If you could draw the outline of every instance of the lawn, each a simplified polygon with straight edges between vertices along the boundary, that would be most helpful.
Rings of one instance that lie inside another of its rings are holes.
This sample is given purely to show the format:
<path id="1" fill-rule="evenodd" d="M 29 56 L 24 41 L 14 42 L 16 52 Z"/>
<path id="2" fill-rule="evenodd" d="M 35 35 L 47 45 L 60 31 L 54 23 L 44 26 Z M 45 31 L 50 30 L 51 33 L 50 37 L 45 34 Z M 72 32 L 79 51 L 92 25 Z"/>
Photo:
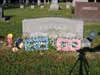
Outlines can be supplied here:
<path id="1" fill-rule="evenodd" d="M 54 49 L 50 49 L 47 51 L 39 51 L 27 52 L 23 50 L 18 51 L 17 53 L 13 53 L 10 48 L 6 47 L 1 47 L 0 52 L 0 75 L 68 75 L 73 66 L 78 58 L 79 52 L 61 52 L 57 51 Z M 50 17 L 52 16 L 57 17 L 72 18 L 71 9 L 67 9 L 65 8 L 65 4 L 60 4 L 61 6 L 61 10 L 57 11 L 51 11 L 47 8 L 49 8 L 49 5 L 45 5 L 45 7 L 44 9 L 40 9 L 39 5 L 38 7 L 37 5 L 35 9 L 30 9 L 30 7 L 29 6 L 24 8 L 25 9 L 15 8 L 5 9 L 4 11 L 4 15 L 7 16 L 11 16 L 11 18 L 8 22 L 1 20 L 0 23 L 0 35 L 4 35 L 5 36 L 9 33 L 13 33 L 15 38 L 22 36 L 22 20 L 26 18 L 33 18 L 46 17 Z M 89 75 L 99 75 L 100 73 L 100 52 L 85 52 L 86 56 L 85 56 L 88 62 L 89 66 Z M 85 22 L 84 29 L 84 37 L 86 37 L 90 31 L 95 31 L 100 32 L 100 23 L 93 23 Z M 99 49 L 97 50 L 100 50 L 100 36 L 98 36 L 93 42 L 93 47 L 95 46 L 99 46 Z M 76 65 L 71 75 L 78 75 L 79 71 L 79 62 L 78 65 Z M 85 64 L 84 64 L 80 67 L 85 66 Z M 82 73 L 79 74 L 82 75 Z M 81 61 L 80 59 L 79 61 Z M 85 73 L 84 75 L 86 75 Z"/>

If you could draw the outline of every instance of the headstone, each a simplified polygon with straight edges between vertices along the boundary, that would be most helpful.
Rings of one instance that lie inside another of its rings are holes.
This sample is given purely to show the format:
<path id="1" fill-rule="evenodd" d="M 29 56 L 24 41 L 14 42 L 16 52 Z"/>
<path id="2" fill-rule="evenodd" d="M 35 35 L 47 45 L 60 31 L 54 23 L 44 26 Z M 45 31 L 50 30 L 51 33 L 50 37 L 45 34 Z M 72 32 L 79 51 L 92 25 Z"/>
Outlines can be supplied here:
<path id="1" fill-rule="evenodd" d="M 80 49 L 81 47 L 81 43 L 80 39 L 76 38 L 68 39 L 70 38 L 58 38 L 56 43 L 57 49 L 57 50 L 66 51 L 75 51 Z"/>
<path id="2" fill-rule="evenodd" d="M 70 36 L 67 36 L 69 32 L 70 33 L 76 34 L 79 36 L 77 37 L 83 38 L 83 21 L 78 19 L 70 19 L 62 18 L 50 17 L 48 18 L 44 18 L 30 19 L 24 19 L 22 23 L 24 24 L 22 26 L 23 30 L 22 28 L 23 32 L 23 35 L 28 35 L 30 37 L 42 36 L 46 36 L 54 38 L 57 38 L 58 36 L 63 37 L 61 36 L 66 37 L 64 36 L 68 37 Z"/>
<path id="3" fill-rule="evenodd" d="M 37 0 L 38 5 L 41 5 L 41 1 L 39 0 Z"/>
<path id="4" fill-rule="evenodd" d="M 93 21 L 91 22 L 95 21 L 98 21 L 99 23 L 100 19 L 100 3 L 86 2 L 76 2 L 75 11 L 75 17 L 83 19 L 86 21 Z"/>
<path id="5" fill-rule="evenodd" d="M 72 6 L 71 2 L 66 2 L 66 9 L 72 8 L 70 7 Z"/>
<path id="6" fill-rule="evenodd" d="M 74 8 L 76 4 L 76 2 L 88 2 L 88 0 L 73 0 L 72 5 Z"/>
<path id="7" fill-rule="evenodd" d="M 66 49 L 66 50 L 69 49 L 76 49 L 77 46 L 79 50 L 80 46 L 81 39 L 83 39 L 83 22 L 82 20 L 74 19 L 58 18 L 52 17 L 48 17 L 50 18 L 43 18 L 31 19 L 27 19 L 23 20 L 23 24 L 22 29 L 23 27 L 22 31 L 23 29 L 23 35 L 28 37 L 29 38 L 45 37 L 46 37 L 53 40 L 55 39 L 64 38 L 70 41 L 66 41 L 64 42 L 69 42 L 70 44 L 73 42 L 77 42 L 74 44 L 76 45 L 76 43 L 79 43 L 78 44 L 75 48 L 71 48 L 71 47 Z M 61 42 L 63 42 L 63 40 L 58 40 Z M 69 45 L 71 46 L 73 45 L 71 45 Z M 57 47 L 59 47 L 58 45 Z"/>
<path id="8" fill-rule="evenodd" d="M 46 4 L 46 0 L 44 0 L 44 4 Z"/>
<path id="9" fill-rule="evenodd" d="M 59 7 L 58 0 L 52 0 L 50 7 L 50 10 L 59 10 Z"/>
<path id="10" fill-rule="evenodd" d="M 34 9 L 36 7 L 33 5 L 31 5 L 31 9 Z"/>

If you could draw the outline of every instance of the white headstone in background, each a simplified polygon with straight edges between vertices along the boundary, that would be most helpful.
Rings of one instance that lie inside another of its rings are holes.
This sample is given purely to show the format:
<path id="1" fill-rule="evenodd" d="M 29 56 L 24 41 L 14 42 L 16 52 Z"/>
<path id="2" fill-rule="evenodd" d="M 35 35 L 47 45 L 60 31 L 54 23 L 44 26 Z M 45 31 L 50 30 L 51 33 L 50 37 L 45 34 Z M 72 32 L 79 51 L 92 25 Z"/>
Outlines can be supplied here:
<path id="1" fill-rule="evenodd" d="M 20 5 L 20 8 L 23 9 L 24 7 L 24 5 Z"/>
<path id="2" fill-rule="evenodd" d="M 59 7 L 58 0 L 52 0 L 50 7 L 50 10 L 59 10 Z"/>
<path id="3" fill-rule="evenodd" d="M 66 2 L 66 9 L 67 9 L 71 8 L 72 4 L 71 2 Z"/>
<path id="4" fill-rule="evenodd" d="M 88 2 L 88 0 L 73 0 L 72 5 L 73 6 L 75 6 L 75 3 L 78 2 Z"/>
<path id="5" fill-rule="evenodd" d="M 69 34 L 70 35 L 73 34 L 73 37 L 77 37 L 82 39 L 83 37 L 83 21 L 82 20 L 72 19 L 60 18 L 50 17 L 48 18 L 43 18 L 31 19 L 27 19 L 23 20 L 22 24 L 23 23 L 22 27 L 23 29 L 22 28 L 23 32 L 24 37 L 25 36 L 32 37 L 43 36 L 53 38 L 62 37 L 66 37 L 70 38 Z"/>
<path id="6" fill-rule="evenodd" d="M 34 9 L 36 7 L 33 5 L 31 5 L 31 9 Z"/>

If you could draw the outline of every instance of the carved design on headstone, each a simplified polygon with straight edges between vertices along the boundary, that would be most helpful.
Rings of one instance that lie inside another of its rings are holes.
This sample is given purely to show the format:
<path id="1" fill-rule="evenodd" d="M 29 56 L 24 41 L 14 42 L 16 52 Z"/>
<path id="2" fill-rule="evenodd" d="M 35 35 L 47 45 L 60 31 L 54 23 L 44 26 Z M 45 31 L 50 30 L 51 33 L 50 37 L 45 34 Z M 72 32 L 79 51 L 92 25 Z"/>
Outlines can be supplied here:
<path id="1" fill-rule="evenodd" d="M 44 4 L 46 4 L 46 0 L 44 0 Z"/>

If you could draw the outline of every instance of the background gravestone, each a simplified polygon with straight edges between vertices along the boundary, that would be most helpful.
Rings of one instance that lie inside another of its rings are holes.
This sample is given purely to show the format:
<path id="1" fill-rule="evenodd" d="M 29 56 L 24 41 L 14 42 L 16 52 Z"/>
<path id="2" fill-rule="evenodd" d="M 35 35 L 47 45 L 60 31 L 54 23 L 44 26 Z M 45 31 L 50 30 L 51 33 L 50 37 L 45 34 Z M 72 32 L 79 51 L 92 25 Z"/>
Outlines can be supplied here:
<path id="1" fill-rule="evenodd" d="M 77 1 L 78 2 L 88 2 L 88 0 L 73 0 L 72 5 L 73 6 L 75 7 Z"/>
<path id="2" fill-rule="evenodd" d="M 75 17 L 83 19 L 86 21 L 98 21 L 99 23 L 100 19 L 100 3 L 88 2 L 76 2 L 75 11 Z"/>
<path id="3" fill-rule="evenodd" d="M 59 49 L 56 50 L 67 50 L 65 51 L 70 50 L 75 50 L 80 48 L 81 46 L 81 41 L 83 38 L 83 22 L 82 20 L 74 19 L 58 18 L 54 17 L 50 17 L 48 18 L 43 18 L 31 19 L 27 19 L 23 20 L 23 24 L 22 29 L 23 27 L 22 31 L 23 29 L 23 36 L 26 36 L 28 38 L 32 38 L 45 37 L 50 39 L 52 46 L 54 43 L 54 46 L 57 38 L 58 40 L 57 44 L 56 44 Z M 62 45 L 59 45 L 60 42 L 66 42 L 65 48 L 64 46 L 62 49 Z M 64 40 L 59 39 L 61 38 L 63 39 Z M 66 38 L 67 39 L 64 39 L 62 38 Z"/>
<path id="4" fill-rule="evenodd" d="M 50 10 L 59 10 L 59 7 L 58 0 L 52 0 L 50 7 Z"/>

